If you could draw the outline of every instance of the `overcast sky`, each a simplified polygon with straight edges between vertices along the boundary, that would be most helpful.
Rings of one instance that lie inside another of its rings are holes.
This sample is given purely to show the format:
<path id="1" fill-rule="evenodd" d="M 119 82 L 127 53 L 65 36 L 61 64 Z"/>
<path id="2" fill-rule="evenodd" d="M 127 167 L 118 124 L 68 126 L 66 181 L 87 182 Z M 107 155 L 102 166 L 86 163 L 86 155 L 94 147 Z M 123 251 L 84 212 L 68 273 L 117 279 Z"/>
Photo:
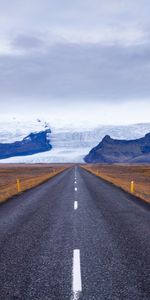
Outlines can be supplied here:
<path id="1" fill-rule="evenodd" d="M 0 114 L 7 115 L 19 114 L 26 116 L 46 116 L 50 119 L 65 118 L 67 122 L 85 119 L 94 120 L 99 123 L 133 123 L 150 121 L 150 16 L 150 0 L 78 0 L 74 1 L 66 0 L 0 0 Z"/>

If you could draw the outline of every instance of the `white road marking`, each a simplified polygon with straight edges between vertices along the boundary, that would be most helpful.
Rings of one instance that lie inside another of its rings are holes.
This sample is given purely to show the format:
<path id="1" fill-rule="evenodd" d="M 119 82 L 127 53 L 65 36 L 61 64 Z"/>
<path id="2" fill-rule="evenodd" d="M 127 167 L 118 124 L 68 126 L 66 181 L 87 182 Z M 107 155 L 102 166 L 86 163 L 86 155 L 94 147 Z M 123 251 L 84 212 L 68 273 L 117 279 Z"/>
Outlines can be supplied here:
<path id="1" fill-rule="evenodd" d="M 78 201 L 74 201 L 74 210 L 77 210 L 78 208 Z"/>
<path id="2" fill-rule="evenodd" d="M 75 179 L 75 184 L 77 184 L 77 181 Z"/>
<path id="3" fill-rule="evenodd" d="M 79 249 L 75 249 L 73 252 L 73 265 L 72 278 L 73 276 L 72 281 L 72 300 L 78 300 L 81 292 L 82 292 L 82 288 L 81 273 L 80 256 L 80 251 Z"/>
<path id="4" fill-rule="evenodd" d="M 77 191 L 77 187 L 75 187 L 75 191 Z"/>

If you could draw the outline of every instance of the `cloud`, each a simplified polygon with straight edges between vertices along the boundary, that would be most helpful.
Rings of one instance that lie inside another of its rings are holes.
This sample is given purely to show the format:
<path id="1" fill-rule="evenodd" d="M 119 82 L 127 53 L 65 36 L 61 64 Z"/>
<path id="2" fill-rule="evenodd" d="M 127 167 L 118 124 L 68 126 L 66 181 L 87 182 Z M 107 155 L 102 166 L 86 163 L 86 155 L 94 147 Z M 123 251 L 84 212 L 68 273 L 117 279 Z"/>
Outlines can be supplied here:
<path id="1" fill-rule="evenodd" d="M 104 103 L 118 105 L 118 103 L 127 103 L 135 101 L 141 104 L 144 98 L 149 102 L 150 94 L 150 44 L 149 40 L 150 34 L 150 25 L 149 16 L 150 2 L 147 0 L 132 1 L 126 0 L 107 0 L 103 1 L 95 0 L 77 0 L 73 2 L 66 0 L 62 1 L 58 0 L 27 0 L 26 2 L 22 0 L 4 1 L 0 0 L 0 64 L 1 68 L 0 79 L 0 91 L 1 111 L 6 103 L 10 107 L 14 105 L 16 107 L 20 99 L 29 105 L 38 103 L 42 103 L 43 107 L 49 106 L 59 108 L 66 104 L 75 103 L 81 104 L 85 107 L 91 102 L 91 107 L 96 103 Z"/>
<path id="2" fill-rule="evenodd" d="M 5 56 L 0 56 L 1 71 L 0 80 L 1 89 L 0 92 L 1 96 L 10 97 L 21 97 L 53 99 L 84 99 L 94 99 L 98 101 L 105 101 L 112 102 L 123 101 L 130 98 L 137 99 L 149 97 L 150 93 L 150 64 L 149 45 L 143 45 L 139 47 L 123 47 L 118 45 L 108 46 L 103 46 L 99 44 L 71 44 L 65 43 L 55 45 L 47 49 L 46 53 L 32 52 L 26 53 L 20 56 L 13 55 Z"/>
<path id="3" fill-rule="evenodd" d="M 96 30 L 87 30 L 89 31 L 84 30 L 80 30 L 66 29 L 58 28 L 54 30 L 49 32 L 49 39 L 55 43 L 62 41 L 67 43 L 86 44 L 91 44 L 112 45 L 119 44 L 124 46 L 135 45 L 146 43 L 149 39 L 148 33 L 143 31 L 139 28 L 130 28 L 126 26 L 126 27 L 122 28 L 112 27 L 102 27 Z"/>
<path id="4" fill-rule="evenodd" d="M 12 45 L 13 47 L 19 49 L 17 48 L 25 49 L 23 50 L 28 49 L 34 49 L 41 48 L 43 45 L 43 41 L 38 38 L 33 36 L 25 35 L 20 35 L 18 36 L 13 40 Z"/>

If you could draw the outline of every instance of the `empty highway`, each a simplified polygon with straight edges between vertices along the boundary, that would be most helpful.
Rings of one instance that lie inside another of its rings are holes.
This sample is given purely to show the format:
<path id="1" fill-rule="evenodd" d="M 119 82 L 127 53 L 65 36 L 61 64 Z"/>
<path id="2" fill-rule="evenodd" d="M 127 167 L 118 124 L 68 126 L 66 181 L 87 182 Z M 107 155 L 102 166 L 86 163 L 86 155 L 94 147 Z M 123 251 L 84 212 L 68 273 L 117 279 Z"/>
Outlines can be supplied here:
<path id="1" fill-rule="evenodd" d="M 67 170 L 39 186 L 11 199 L 7 202 L 0 205 L 0 300 L 79 300 L 131 300 L 150 300 L 150 206 L 116 187 L 100 179 L 77 166 Z"/>

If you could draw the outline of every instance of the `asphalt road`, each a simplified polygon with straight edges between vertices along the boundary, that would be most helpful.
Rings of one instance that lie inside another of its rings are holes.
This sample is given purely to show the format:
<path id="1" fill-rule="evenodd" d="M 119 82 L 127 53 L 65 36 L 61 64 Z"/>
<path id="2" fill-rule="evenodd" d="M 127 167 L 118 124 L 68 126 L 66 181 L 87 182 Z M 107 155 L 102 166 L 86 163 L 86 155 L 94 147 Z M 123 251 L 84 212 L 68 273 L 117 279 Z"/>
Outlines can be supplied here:
<path id="1" fill-rule="evenodd" d="M 0 300 L 7 300 L 63 300 L 67 299 L 72 300 L 120 300 L 124 299 L 143 300 L 150 300 L 150 206 L 80 168 L 76 167 L 65 171 L 42 185 L 13 198 L 0 206 Z"/>

